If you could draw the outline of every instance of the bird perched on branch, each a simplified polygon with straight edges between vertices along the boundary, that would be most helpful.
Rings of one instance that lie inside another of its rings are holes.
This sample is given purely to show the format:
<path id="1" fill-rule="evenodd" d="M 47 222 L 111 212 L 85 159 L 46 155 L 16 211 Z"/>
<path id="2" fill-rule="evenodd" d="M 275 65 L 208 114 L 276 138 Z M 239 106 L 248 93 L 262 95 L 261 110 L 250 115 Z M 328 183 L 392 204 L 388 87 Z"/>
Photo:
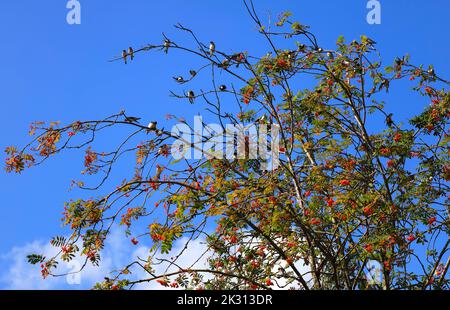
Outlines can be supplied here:
<path id="1" fill-rule="evenodd" d="M 226 58 L 221 62 L 222 63 L 218 65 L 218 67 L 226 69 L 229 67 L 230 63 L 230 62 L 228 58 Z"/>
<path id="2" fill-rule="evenodd" d="M 184 83 L 185 81 L 183 77 L 181 76 L 176 76 L 178 77 L 173 77 L 174 80 L 179 83 Z"/>
<path id="3" fill-rule="evenodd" d="M 157 122 L 155 121 L 153 121 L 149 123 L 147 127 L 148 128 L 148 132 L 153 131 L 155 131 L 157 128 Z"/>
<path id="4" fill-rule="evenodd" d="M 124 51 L 123 49 L 122 53 L 122 57 L 124 61 L 125 64 L 127 64 L 127 55 L 128 55 L 125 49 Z"/>
<path id="5" fill-rule="evenodd" d="M 164 169 L 165 168 L 159 165 L 156 165 L 156 173 L 153 179 L 155 180 L 159 180 L 162 172 L 163 172 Z"/>
<path id="6" fill-rule="evenodd" d="M 195 77 L 197 73 L 195 70 L 189 70 L 190 75 L 193 77 Z"/>
<path id="7" fill-rule="evenodd" d="M 134 58 L 134 51 L 132 47 L 129 47 L 128 49 L 128 53 L 130 56 L 130 60 L 131 62 Z"/>
<path id="8" fill-rule="evenodd" d="M 225 91 L 227 89 L 226 85 L 220 85 L 219 88 L 220 91 Z"/>
<path id="9" fill-rule="evenodd" d="M 188 93 L 188 96 L 187 94 L 190 103 L 192 104 L 194 103 L 195 95 L 193 91 L 191 89 Z"/>
<path id="10" fill-rule="evenodd" d="M 137 117 L 129 116 L 124 115 L 125 121 L 129 123 L 138 123 L 138 121 L 142 118 Z"/>
<path id="11" fill-rule="evenodd" d="M 403 56 L 402 58 L 396 57 L 395 62 L 395 66 L 394 68 L 396 71 L 400 71 L 405 62 L 405 58 Z"/>
<path id="12" fill-rule="evenodd" d="M 238 68 L 240 64 L 244 61 L 245 57 L 243 53 L 241 52 L 237 53 L 236 53 L 232 55 L 231 55 L 230 59 L 234 61 L 236 64 L 236 68 Z"/>
<path id="13" fill-rule="evenodd" d="M 385 121 L 385 122 L 388 127 L 392 127 L 393 125 L 393 118 L 392 120 L 393 113 L 391 113 L 387 115 Z"/>
<path id="14" fill-rule="evenodd" d="M 209 50 L 209 55 L 212 56 L 214 54 L 215 50 L 216 46 L 215 48 L 215 43 L 212 41 L 210 41 Z"/>
<path id="15" fill-rule="evenodd" d="M 304 44 L 299 44 L 297 48 L 297 51 L 300 52 L 305 52 L 306 50 L 306 45 Z"/>
<path id="16" fill-rule="evenodd" d="M 384 88 L 385 88 L 387 93 L 389 93 L 390 81 L 387 79 L 383 79 L 379 86 L 379 91 L 383 89 Z"/>
<path id="17" fill-rule="evenodd" d="M 370 38 L 366 38 L 366 40 L 367 44 L 371 45 L 375 45 L 377 43 L 375 41 Z"/>
<path id="18" fill-rule="evenodd" d="M 167 54 L 171 43 L 170 40 L 166 39 L 164 41 L 163 48 L 165 53 Z"/>

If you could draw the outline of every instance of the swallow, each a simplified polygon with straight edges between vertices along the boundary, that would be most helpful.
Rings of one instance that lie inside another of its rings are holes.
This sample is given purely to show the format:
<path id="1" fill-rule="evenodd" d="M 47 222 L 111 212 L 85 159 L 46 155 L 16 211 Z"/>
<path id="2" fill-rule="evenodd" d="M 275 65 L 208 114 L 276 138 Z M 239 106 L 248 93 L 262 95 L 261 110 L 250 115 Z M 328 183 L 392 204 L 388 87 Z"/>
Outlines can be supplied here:
<path id="1" fill-rule="evenodd" d="M 385 121 L 385 122 L 388 127 L 392 127 L 393 126 L 393 122 L 392 118 L 393 114 L 391 113 L 387 115 Z"/>
<path id="2" fill-rule="evenodd" d="M 351 42 L 351 45 L 358 46 L 360 45 L 358 41 L 354 40 Z"/>
<path id="3" fill-rule="evenodd" d="M 229 67 L 230 62 L 228 58 L 225 58 L 221 63 L 219 66 L 220 67 L 226 69 Z"/>
<path id="4" fill-rule="evenodd" d="M 304 52 L 306 50 L 306 46 L 303 44 L 299 44 L 297 50 L 299 52 Z"/>
<path id="5" fill-rule="evenodd" d="M 125 64 L 127 64 L 127 54 L 126 50 L 123 50 L 122 53 L 122 57 L 124 61 Z"/>
<path id="6" fill-rule="evenodd" d="M 220 91 L 225 91 L 227 89 L 226 85 L 220 85 L 219 88 Z"/>
<path id="7" fill-rule="evenodd" d="M 157 127 L 157 122 L 155 121 L 153 121 L 149 123 L 148 126 L 147 125 L 149 131 L 155 131 Z"/>
<path id="8" fill-rule="evenodd" d="M 323 48 L 320 48 L 320 46 L 317 50 L 318 53 L 322 53 L 323 52 Z"/>
<path id="9" fill-rule="evenodd" d="M 428 71 L 427 71 L 430 76 L 434 76 L 435 74 L 435 70 L 433 68 L 429 68 Z"/>
<path id="10" fill-rule="evenodd" d="M 327 57 L 332 60 L 334 59 L 334 56 L 332 52 L 327 52 Z"/>
<path id="11" fill-rule="evenodd" d="M 164 52 L 167 54 L 171 43 L 170 40 L 166 39 L 165 38 L 163 46 L 164 48 Z"/>
<path id="12" fill-rule="evenodd" d="M 383 79 L 382 82 L 381 82 L 378 90 L 380 91 L 381 90 L 384 88 L 385 88 L 387 93 L 389 92 L 390 81 L 387 79 Z"/>
<path id="13" fill-rule="evenodd" d="M 191 89 L 188 93 L 188 96 L 187 94 L 190 103 L 192 104 L 194 103 L 195 95 L 193 91 Z"/>
<path id="14" fill-rule="evenodd" d="M 163 144 L 165 145 L 163 145 L 159 147 L 157 153 L 159 154 L 157 155 L 162 155 L 166 153 L 168 149 L 167 145 Z"/>
<path id="15" fill-rule="evenodd" d="M 181 76 L 176 76 L 178 77 L 173 77 L 174 80 L 179 83 L 184 83 L 185 81 L 183 77 Z"/>
<path id="16" fill-rule="evenodd" d="M 157 165 L 156 168 L 156 173 L 154 177 L 154 180 L 159 180 L 162 172 L 163 172 L 164 169 L 165 168 L 159 165 Z"/>
<path id="17" fill-rule="evenodd" d="M 242 53 L 236 53 L 230 56 L 230 58 L 231 60 L 238 61 L 240 60 L 240 54 Z"/>
<path id="18" fill-rule="evenodd" d="M 124 114 L 125 120 L 126 122 L 131 123 L 138 123 L 138 122 L 141 118 L 129 116 L 125 116 Z"/>
<path id="19" fill-rule="evenodd" d="M 404 59 L 400 59 L 398 56 L 395 60 L 395 69 L 396 71 L 400 71 L 402 66 L 404 63 Z"/>
<path id="20" fill-rule="evenodd" d="M 214 54 L 215 50 L 215 43 L 212 41 L 210 41 L 209 49 L 209 53 L 210 57 Z"/>
<path id="21" fill-rule="evenodd" d="M 134 58 L 134 51 L 132 47 L 129 47 L 128 49 L 128 53 L 130 56 L 130 57 L 131 62 Z"/>
<path id="22" fill-rule="evenodd" d="M 240 52 L 241 53 L 236 53 L 232 55 L 231 55 L 230 59 L 236 62 L 236 68 L 238 68 L 240 64 L 244 61 L 245 58 L 244 54 Z"/>
<path id="23" fill-rule="evenodd" d="M 375 41 L 369 38 L 367 38 L 366 41 L 369 45 L 374 45 L 377 43 Z"/>
<path id="24" fill-rule="evenodd" d="M 195 77 L 197 73 L 195 70 L 190 70 L 189 72 L 192 77 Z"/>

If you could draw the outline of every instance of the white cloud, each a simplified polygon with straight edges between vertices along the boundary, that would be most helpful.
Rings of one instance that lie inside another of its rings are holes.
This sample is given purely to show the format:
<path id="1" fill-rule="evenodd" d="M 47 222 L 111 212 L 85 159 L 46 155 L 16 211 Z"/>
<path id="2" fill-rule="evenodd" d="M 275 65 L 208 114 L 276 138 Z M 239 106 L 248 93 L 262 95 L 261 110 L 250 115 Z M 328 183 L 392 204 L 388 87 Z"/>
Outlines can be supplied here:
<path id="1" fill-rule="evenodd" d="M 113 227 L 101 254 L 103 254 L 99 268 L 88 263 L 80 274 L 76 274 L 72 276 L 50 277 L 44 280 L 41 275 L 39 266 L 30 265 L 27 261 L 26 256 L 32 253 L 43 254 L 47 257 L 53 256 L 58 251 L 47 242 L 39 241 L 34 241 L 24 245 L 14 247 L 8 252 L 0 255 L 0 264 L 4 267 L 0 272 L 0 288 L 5 289 L 88 289 L 101 280 L 111 272 L 119 269 L 138 258 L 146 259 L 149 253 L 149 249 L 146 245 L 133 246 L 120 227 Z M 207 250 L 204 240 L 192 240 L 177 261 L 178 265 L 184 268 L 207 268 L 207 255 L 200 256 Z M 85 258 L 77 257 L 72 265 L 61 262 L 58 268 L 58 272 L 63 273 L 78 270 Z M 158 257 L 169 259 L 183 250 L 189 238 L 181 238 L 175 242 L 172 252 Z M 154 267 L 156 274 L 169 273 L 178 270 L 176 266 L 168 267 L 167 263 Z M 134 289 L 165 289 L 155 281 L 136 285 Z M 311 281 L 310 268 L 304 265 L 302 261 L 298 261 L 294 263 L 301 273 L 308 273 L 305 277 L 306 281 Z M 136 279 L 142 279 L 150 277 L 142 268 L 133 268 L 131 278 Z M 275 273 L 280 265 L 289 270 L 285 262 L 280 262 L 272 268 Z M 80 284 L 69 285 L 70 280 L 75 279 L 79 276 Z M 276 281 L 282 285 L 287 284 L 281 278 Z M 300 287 L 297 285 L 289 285 L 288 287 Z M 206 273 L 204 277 L 210 277 Z"/>
<path id="2" fill-rule="evenodd" d="M 149 248 L 144 246 L 134 247 L 131 245 L 130 240 L 125 237 L 123 230 L 115 226 L 106 242 L 105 248 L 102 252 L 102 258 L 99 268 L 88 263 L 80 274 L 58 277 L 49 277 L 44 280 L 41 275 L 39 266 L 28 264 L 26 256 L 33 253 L 45 255 L 47 257 L 51 257 L 56 254 L 57 249 L 53 247 L 47 242 L 37 240 L 24 245 L 14 247 L 8 252 L 0 255 L 0 262 L 3 267 L 0 273 L 0 288 L 7 289 L 89 289 L 97 282 L 102 281 L 104 276 L 108 276 L 111 271 L 122 268 L 128 263 L 139 257 L 144 259 L 148 256 Z M 204 242 L 196 240 L 190 242 L 189 246 L 177 261 L 180 266 L 185 267 L 191 266 L 206 249 Z M 71 265 L 61 262 L 58 267 L 58 272 L 63 273 L 77 270 L 84 261 L 84 258 L 76 257 Z M 186 238 L 181 238 L 175 242 L 173 250 L 170 254 L 161 256 L 168 259 L 182 250 L 187 240 Z M 157 282 L 150 282 L 135 287 L 141 289 L 159 289 L 163 288 Z M 133 278 L 140 278 L 148 277 L 144 270 L 140 269 L 133 269 Z M 205 266 L 206 262 L 205 256 L 194 267 L 200 267 Z M 167 266 L 160 265 L 155 269 L 159 273 L 165 271 Z M 76 284 L 70 285 L 76 277 L 79 277 L 79 285 Z M 175 271 L 174 266 L 168 271 Z"/>
<path id="3" fill-rule="evenodd" d="M 49 279 L 49 281 L 43 281 L 39 271 L 39 267 L 30 265 L 26 260 L 26 255 L 31 253 L 43 251 L 50 254 L 55 254 L 55 250 L 40 241 L 35 241 L 25 245 L 25 246 L 12 248 L 9 252 L 0 256 L 1 261 L 3 266 L 7 268 L 0 276 L 0 281 L 5 289 L 49 289 L 56 285 L 60 285 L 61 279 Z"/>
<path id="4" fill-rule="evenodd" d="M 79 275 L 55 277 L 42 278 L 39 265 L 32 265 L 27 262 L 26 256 L 33 253 L 45 255 L 47 257 L 51 257 L 57 253 L 57 249 L 52 246 L 47 242 L 39 241 L 34 241 L 21 247 L 17 246 L 13 248 L 7 253 L 0 255 L 1 264 L 5 267 L 0 273 L 0 285 L 5 289 L 73 289 L 90 288 L 95 282 L 100 281 L 112 265 L 111 259 L 106 256 L 102 261 L 101 267 L 97 268 L 88 264 L 80 276 L 81 283 L 70 285 L 70 279 Z M 58 273 L 63 273 L 77 270 L 81 265 L 83 261 L 81 258 L 77 258 L 71 263 L 60 262 L 58 269 Z"/>
<path id="5" fill-rule="evenodd" d="M 177 265 L 186 268 L 196 268 L 203 269 L 207 267 L 207 255 L 203 255 L 207 249 L 204 240 L 193 240 L 189 241 L 189 239 L 184 237 L 176 241 L 172 250 L 169 254 L 157 256 L 162 259 L 169 259 L 183 250 L 187 242 L 189 242 L 188 246 L 176 261 Z M 168 266 L 168 264 L 161 264 L 154 268 L 156 274 L 163 274 L 173 272 L 179 269 L 175 266 Z M 155 281 L 152 281 L 148 283 L 143 283 L 135 287 L 138 289 L 162 289 L 163 287 Z M 140 247 L 134 251 L 132 257 L 146 258 L 149 251 L 149 249 L 145 247 Z M 148 275 L 141 269 L 137 278 L 148 278 Z"/>

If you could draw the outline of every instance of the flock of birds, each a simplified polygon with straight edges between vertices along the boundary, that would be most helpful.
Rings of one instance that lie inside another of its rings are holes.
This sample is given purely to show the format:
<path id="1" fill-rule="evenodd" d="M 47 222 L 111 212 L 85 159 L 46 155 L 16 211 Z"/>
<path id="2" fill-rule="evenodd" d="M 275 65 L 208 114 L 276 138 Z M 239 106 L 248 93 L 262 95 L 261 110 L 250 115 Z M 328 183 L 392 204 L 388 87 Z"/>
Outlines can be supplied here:
<path id="1" fill-rule="evenodd" d="M 135 52 L 131 46 L 127 49 L 129 50 L 124 49 L 122 52 L 121 58 L 122 58 L 125 64 L 128 64 L 128 60 L 133 61 Z M 186 96 L 191 104 L 193 104 L 196 96 L 193 90 L 189 90 L 186 95 Z M 169 49 L 171 45 L 171 41 L 165 38 L 164 43 L 162 48 L 167 55 Z M 212 41 L 210 41 L 209 50 L 209 56 L 212 57 L 216 49 L 215 43 Z M 183 83 L 188 82 L 181 76 L 177 76 L 173 79 L 179 83 Z M 222 91 L 226 91 L 226 85 L 220 85 L 219 90 Z M 191 77 L 194 77 L 197 73 L 196 71 L 192 70 L 190 70 Z"/>
<path id="2" fill-rule="evenodd" d="M 131 46 L 127 49 L 129 50 L 123 49 L 121 57 L 126 65 L 128 60 L 133 61 L 135 52 Z M 191 104 L 193 104 L 196 96 L 193 90 L 189 90 L 185 95 Z M 156 121 L 153 121 L 148 124 L 147 129 L 148 132 L 152 131 L 159 132 Z M 172 43 L 169 39 L 165 39 L 162 48 L 163 51 L 167 54 Z M 133 123 L 137 123 L 141 118 L 127 116 L 122 112 L 126 122 Z M 209 56 L 212 57 L 216 50 L 216 46 L 214 42 L 210 40 L 209 49 Z M 392 127 L 394 123 L 392 119 L 392 113 L 386 116 L 386 126 Z M 186 80 L 181 76 L 177 76 L 172 78 L 180 84 L 188 82 L 190 79 Z M 230 60 L 226 57 L 219 66 L 223 68 L 227 68 Z M 255 121 L 258 123 L 265 123 L 268 116 L 264 115 Z M 397 58 L 396 61 L 396 66 L 401 66 L 405 60 Z M 197 72 L 194 70 L 190 70 L 189 72 L 192 78 L 196 76 Z M 219 90 L 223 92 L 227 90 L 226 85 L 220 85 Z M 434 69 L 430 68 L 427 73 L 431 76 L 435 75 Z M 333 55 L 329 50 L 326 55 L 332 59 Z M 318 52 L 323 52 L 323 49 L 319 48 Z M 371 40 L 370 44 L 374 44 L 375 42 Z"/>
<path id="3" fill-rule="evenodd" d="M 131 46 L 127 49 L 123 49 L 121 57 L 126 65 L 128 64 L 128 60 L 133 61 L 135 52 Z M 125 122 L 130 123 L 138 124 L 141 119 L 140 117 L 127 116 L 123 110 L 121 114 L 124 118 Z M 153 121 L 148 124 L 147 128 L 147 132 L 154 131 L 158 134 L 162 134 L 162 131 L 157 129 L 157 121 Z M 186 95 L 190 103 L 193 104 L 196 96 L 193 90 L 189 90 Z M 169 49 L 171 45 L 171 41 L 165 38 L 162 50 L 167 54 Z M 216 49 L 214 41 L 210 41 L 209 50 L 209 56 L 212 57 Z M 182 76 L 178 76 L 173 79 L 179 83 L 183 83 L 187 82 Z M 219 88 L 220 91 L 226 91 L 226 85 L 220 85 Z M 197 73 L 196 71 L 190 70 L 191 77 L 194 77 Z"/>

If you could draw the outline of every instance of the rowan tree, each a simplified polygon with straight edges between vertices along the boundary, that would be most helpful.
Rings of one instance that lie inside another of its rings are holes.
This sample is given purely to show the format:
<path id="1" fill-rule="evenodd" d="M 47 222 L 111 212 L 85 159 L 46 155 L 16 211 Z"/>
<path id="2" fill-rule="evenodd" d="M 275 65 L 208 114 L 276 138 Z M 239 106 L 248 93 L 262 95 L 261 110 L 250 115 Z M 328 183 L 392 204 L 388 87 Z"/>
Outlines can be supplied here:
<path id="1" fill-rule="evenodd" d="M 216 135 L 207 134 L 185 145 L 203 153 L 200 159 L 172 159 L 171 145 L 182 136 L 165 129 L 172 120 L 190 128 L 189 122 L 170 114 L 166 124 L 146 124 L 123 111 L 100 120 L 75 122 L 67 124 L 35 122 L 31 127 L 32 141 L 23 148 L 7 147 L 6 171 L 19 173 L 64 151 L 80 149 L 85 151 L 83 174 L 98 183 L 73 182 L 75 187 L 96 193 L 97 198 L 71 200 L 65 204 L 63 222 L 72 232 L 69 237 L 57 236 L 51 242 L 60 252 L 54 257 L 45 257 L 39 253 L 28 256 L 30 263 L 41 265 L 43 277 L 58 274 L 58 262 L 72 260 L 77 254 L 85 258 L 85 264 L 99 264 L 101 252 L 113 224 L 123 225 L 132 244 L 151 244 L 148 257 L 135 259 L 94 288 L 101 289 L 126 289 L 143 282 L 158 281 L 162 286 L 204 289 L 269 289 L 277 287 L 307 289 L 448 289 L 449 245 L 449 137 L 450 95 L 447 89 L 449 82 L 440 77 L 432 66 L 412 65 L 408 56 L 397 57 L 390 66 L 383 66 L 374 41 L 364 35 L 350 43 L 339 37 L 334 48 L 323 48 L 308 26 L 291 21 L 290 13 L 283 13 L 273 25 L 263 25 L 251 2 L 245 1 L 244 6 L 267 43 L 267 55 L 254 55 L 238 50 L 231 54 L 221 51 L 220 42 L 210 51 L 210 41 L 203 41 L 191 30 L 179 24 L 175 27 L 193 41 L 183 46 L 165 36 L 163 42 L 124 52 L 116 61 L 138 61 L 152 52 L 165 52 L 170 59 L 175 51 L 197 57 L 203 63 L 198 69 L 186 68 L 188 75 L 175 77 L 175 88 L 170 94 L 197 110 L 201 101 L 208 107 L 199 111 L 214 119 L 225 132 L 226 124 L 253 124 L 279 128 L 280 146 L 270 151 L 279 152 L 279 166 L 274 169 L 263 168 L 267 160 L 251 158 L 247 151 L 242 158 L 221 158 L 201 147 Z M 390 113 L 385 104 L 389 99 L 389 89 L 400 85 L 399 80 L 405 80 L 411 87 L 407 105 L 424 97 L 428 103 L 421 113 L 410 119 Z M 184 252 L 192 240 L 204 240 L 208 265 L 201 269 L 178 265 L 179 253 L 170 258 L 160 256 L 170 252 L 174 242 L 187 236 Z M 136 163 L 124 180 L 111 179 L 111 170 L 123 157 Z M 380 283 L 367 281 L 368 263 L 374 260 L 380 262 L 382 278 Z M 181 90 L 200 75 L 211 77 L 211 84 L 186 92 Z M 113 149 L 101 150 L 96 148 L 96 140 L 103 135 L 117 146 Z M 155 265 L 167 264 L 167 271 L 161 274 L 155 272 Z M 136 270 L 145 271 L 146 277 L 132 278 Z M 115 127 L 125 136 L 107 134 Z M 244 138 L 244 147 L 255 137 L 247 134 Z M 227 76 L 231 83 L 221 84 L 221 76 Z"/>

